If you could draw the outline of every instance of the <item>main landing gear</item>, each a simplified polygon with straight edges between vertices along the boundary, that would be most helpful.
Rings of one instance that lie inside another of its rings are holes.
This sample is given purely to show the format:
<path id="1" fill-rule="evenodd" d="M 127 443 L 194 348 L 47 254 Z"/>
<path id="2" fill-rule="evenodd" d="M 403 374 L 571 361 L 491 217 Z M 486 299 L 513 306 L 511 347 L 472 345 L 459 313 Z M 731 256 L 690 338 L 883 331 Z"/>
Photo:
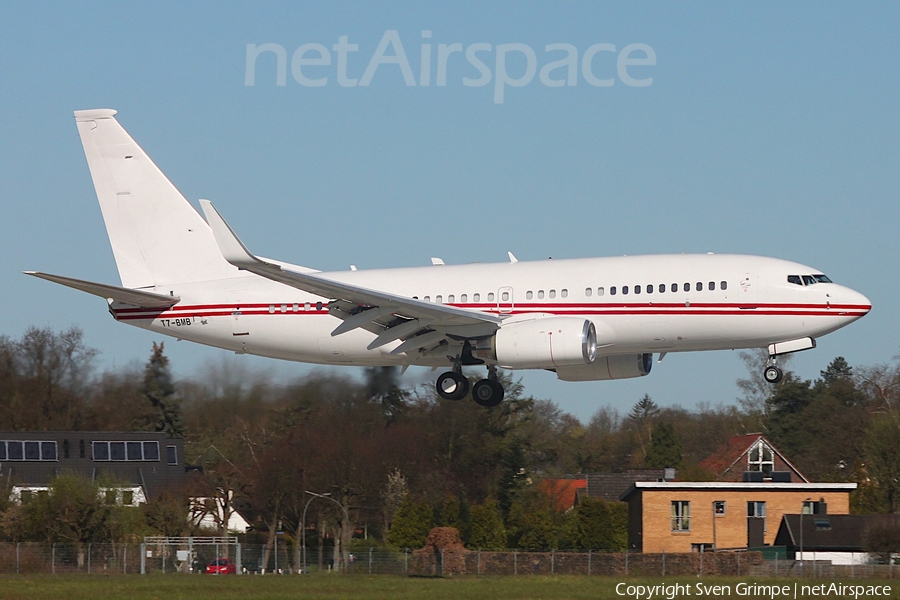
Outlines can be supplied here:
<path id="1" fill-rule="evenodd" d="M 504 397 L 504 389 L 497 379 L 496 367 L 488 366 L 488 378 L 477 381 L 472 388 L 472 397 L 477 404 L 484 407 L 494 407 L 500 404 Z M 439 376 L 436 382 L 436 391 L 441 398 L 456 401 L 465 398 L 469 390 L 469 381 L 461 374 L 461 366 L 457 364 L 452 371 L 445 372 Z"/>
<path id="2" fill-rule="evenodd" d="M 782 370 L 775 363 L 775 356 L 770 356 L 768 363 L 764 370 L 764 379 L 771 384 L 776 384 L 783 380 L 784 374 Z"/>

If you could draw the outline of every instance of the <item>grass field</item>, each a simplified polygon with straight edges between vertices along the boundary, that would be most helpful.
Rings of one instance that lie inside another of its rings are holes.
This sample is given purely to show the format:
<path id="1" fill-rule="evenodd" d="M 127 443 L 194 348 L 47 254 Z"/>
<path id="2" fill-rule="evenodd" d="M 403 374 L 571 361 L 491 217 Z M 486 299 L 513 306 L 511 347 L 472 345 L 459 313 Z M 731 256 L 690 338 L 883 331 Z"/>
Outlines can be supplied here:
<path id="1" fill-rule="evenodd" d="M 696 584 L 730 586 L 730 598 L 770 598 L 772 594 L 738 595 L 737 583 L 754 583 L 764 585 L 816 585 L 829 582 L 824 580 L 762 579 L 723 577 L 636 578 L 620 579 L 605 577 L 571 576 L 467 577 L 451 579 L 431 579 L 390 576 L 335 575 L 299 576 L 186 576 L 170 575 L 130 576 L 74 575 L 66 576 L 36 575 L 32 576 L 0 576 L 0 600 L 38 600 L 42 599 L 89 600 L 123 599 L 132 600 L 157 599 L 163 600 L 206 598 L 221 600 L 271 599 L 282 598 L 363 599 L 426 598 L 430 600 L 459 599 L 485 600 L 524 599 L 561 600 L 629 598 L 616 593 L 617 583 L 648 586 L 679 583 L 690 586 L 691 596 L 680 594 L 677 598 L 698 598 Z M 891 595 L 878 597 L 900 598 L 900 582 L 885 580 L 845 580 L 845 585 L 891 585 Z M 713 594 L 708 587 L 704 597 L 727 597 Z M 792 594 L 775 598 L 794 598 Z M 799 597 L 823 597 L 818 594 Z M 875 598 L 869 594 L 859 598 Z M 852 594 L 839 597 L 853 598 Z"/>

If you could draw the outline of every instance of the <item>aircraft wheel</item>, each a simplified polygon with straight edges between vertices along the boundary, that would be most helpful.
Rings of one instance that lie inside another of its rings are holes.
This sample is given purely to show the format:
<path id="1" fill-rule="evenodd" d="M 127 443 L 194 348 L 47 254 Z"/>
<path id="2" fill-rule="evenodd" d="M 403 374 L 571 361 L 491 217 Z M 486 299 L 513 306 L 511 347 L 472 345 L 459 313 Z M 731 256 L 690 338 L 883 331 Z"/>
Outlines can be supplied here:
<path id="1" fill-rule="evenodd" d="M 494 407 L 500 404 L 504 397 L 504 388 L 499 382 L 486 379 L 478 381 L 474 386 L 472 394 L 475 401 L 478 405 L 485 407 Z"/>
<path id="2" fill-rule="evenodd" d="M 441 398 L 454 401 L 463 399 L 467 394 L 469 390 L 469 384 L 467 379 L 460 374 L 451 371 L 443 373 L 439 376 L 436 382 L 436 391 Z"/>
<path id="3" fill-rule="evenodd" d="M 779 383 L 783 378 L 784 375 L 782 370 L 776 366 L 768 366 L 764 371 L 764 377 L 767 382 L 773 384 Z"/>

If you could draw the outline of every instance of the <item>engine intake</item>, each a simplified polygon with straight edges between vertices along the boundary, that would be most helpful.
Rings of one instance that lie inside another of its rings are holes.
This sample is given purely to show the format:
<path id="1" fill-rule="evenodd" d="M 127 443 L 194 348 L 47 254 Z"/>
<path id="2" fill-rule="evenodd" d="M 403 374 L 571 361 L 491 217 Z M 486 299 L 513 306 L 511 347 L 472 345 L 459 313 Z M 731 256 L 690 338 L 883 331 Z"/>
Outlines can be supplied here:
<path id="1" fill-rule="evenodd" d="M 595 360 L 597 352 L 597 337 L 595 328 L 592 321 L 576 317 L 546 317 L 504 324 L 486 343 L 478 344 L 474 349 L 473 355 L 495 361 L 501 366 L 513 369 L 538 368 L 543 369 L 553 369 L 566 366 L 589 365 Z"/>

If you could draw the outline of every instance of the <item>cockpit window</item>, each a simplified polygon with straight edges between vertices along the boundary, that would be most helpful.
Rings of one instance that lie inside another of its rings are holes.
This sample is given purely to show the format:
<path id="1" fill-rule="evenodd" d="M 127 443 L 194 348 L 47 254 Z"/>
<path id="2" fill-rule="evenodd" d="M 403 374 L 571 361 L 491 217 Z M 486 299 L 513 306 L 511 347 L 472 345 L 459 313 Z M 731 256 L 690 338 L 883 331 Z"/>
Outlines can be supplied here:
<path id="1" fill-rule="evenodd" d="M 814 285 L 818 283 L 833 283 L 828 277 L 823 274 L 815 274 L 811 275 L 788 275 L 787 278 L 788 283 L 804 286 Z"/>
<path id="2" fill-rule="evenodd" d="M 814 274 L 813 277 L 820 283 L 834 283 L 826 275 L 822 274 Z"/>
<path id="3" fill-rule="evenodd" d="M 818 283 L 814 277 L 810 275 L 805 275 L 801 277 L 803 277 L 803 281 L 805 285 L 813 285 L 817 283 Z"/>
<path id="4" fill-rule="evenodd" d="M 790 283 L 803 286 L 802 278 L 798 275 L 788 275 L 787 279 L 788 283 Z"/>

